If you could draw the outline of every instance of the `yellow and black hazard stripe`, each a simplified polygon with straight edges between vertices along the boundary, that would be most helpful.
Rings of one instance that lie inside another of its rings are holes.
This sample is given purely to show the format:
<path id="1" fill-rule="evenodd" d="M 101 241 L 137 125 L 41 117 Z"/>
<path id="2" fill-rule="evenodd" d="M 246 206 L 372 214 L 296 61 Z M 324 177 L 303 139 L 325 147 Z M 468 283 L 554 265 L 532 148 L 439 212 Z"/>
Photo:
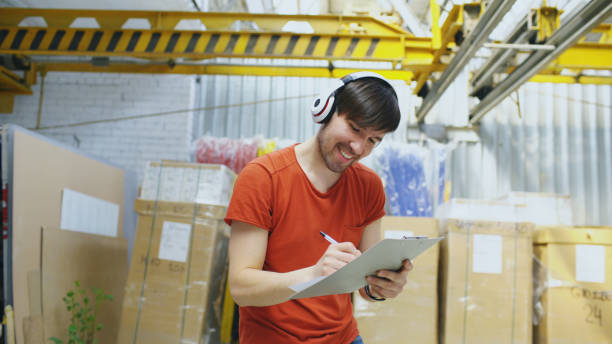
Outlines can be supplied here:
<path id="1" fill-rule="evenodd" d="M 239 57 L 277 57 L 284 58 L 385 60 L 400 60 L 406 58 L 406 47 L 403 38 L 386 36 L 330 35 L 312 34 L 241 32 L 179 31 L 129 30 L 29 28 L 0 28 L 0 52 L 32 54 L 75 55 L 117 55 L 147 57 L 174 57 L 207 58 L 216 56 Z M 423 50 L 429 50 L 428 44 L 423 44 Z"/>

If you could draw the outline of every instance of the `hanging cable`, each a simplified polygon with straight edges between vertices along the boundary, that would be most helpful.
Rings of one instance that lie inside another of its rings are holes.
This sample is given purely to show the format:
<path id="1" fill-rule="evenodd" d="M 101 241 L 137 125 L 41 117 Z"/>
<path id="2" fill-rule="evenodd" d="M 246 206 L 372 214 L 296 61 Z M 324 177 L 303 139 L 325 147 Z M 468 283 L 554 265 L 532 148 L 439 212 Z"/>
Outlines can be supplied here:
<path id="1" fill-rule="evenodd" d="M 197 4 L 196 0 L 191 0 L 191 1 L 193 5 L 199 13 L 200 12 L 202 11 L 198 4 Z"/>
<path id="2" fill-rule="evenodd" d="M 41 81 L 40 92 L 38 108 L 37 119 L 36 129 L 40 129 L 41 122 L 42 118 L 42 113 L 44 94 L 44 90 L 45 80 L 47 72 L 45 68 L 40 70 L 41 77 Z"/>
<path id="3" fill-rule="evenodd" d="M 81 122 L 49 126 L 44 127 L 28 128 L 31 130 L 43 130 L 74 127 L 96 124 L 117 122 L 129 120 L 134 120 L 148 118 L 165 116 L 190 112 L 215 110 L 216 109 L 220 109 L 238 107 L 287 100 L 305 98 L 312 98 L 316 96 L 316 94 L 311 94 L 309 95 L 303 95 L 299 96 L 278 98 L 234 104 L 205 107 L 185 109 L 163 112 L 147 114 L 128 116 L 115 118 Z"/>

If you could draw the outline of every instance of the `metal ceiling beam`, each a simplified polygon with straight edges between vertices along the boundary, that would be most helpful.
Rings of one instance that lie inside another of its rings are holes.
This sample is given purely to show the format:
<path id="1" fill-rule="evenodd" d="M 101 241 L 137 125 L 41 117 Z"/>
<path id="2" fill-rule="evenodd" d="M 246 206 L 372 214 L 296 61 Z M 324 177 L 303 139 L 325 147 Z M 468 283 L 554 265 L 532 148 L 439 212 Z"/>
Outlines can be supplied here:
<path id="1" fill-rule="evenodd" d="M 539 74 L 532 77 L 528 82 L 551 83 L 576 84 L 584 84 L 607 85 L 612 85 L 612 77 L 601 76 L 579 75 L 574 76 L 568 75 L 543 74 Z"/>
<path id="2" fill-rule="evenodd" d="M 471 82 L 472 86 L 472 96 L 477 95 L 485 87 L 489 87 L 492 81 L 493 74 L 505 66 L 509 65 L 509 60 L 516 54 L 516 50 L 512 49 L 500 49 L 493 54 L 474 75 Z M 529 29 L 529 17 L 525 16 L 513 30 L 508 39 L 503 43 L 509 43 L 514 44 L 528 42 L 538 31 Z"/>
<path id="3" fill-rule="evenodd" d="M 558 58 L 554 59 L 550 65 L 546 68 L 553 68 L 558 70 L 565 69 L 583 70 L 584 69 L 607 70 L 612 70 L 612 43 L 603 44 L 601 43 L 579 43 L 561 53 Z"/>
<path id="4" fill-rule="evenodd" d="M 49 28 L 69 28 L 77 18 L 94 18 L 99 25 L 99 29 L 110 29 L 117 30 L 122 28 L 129 19 L 139 19 L 148 22 L 151 30 L 174 30 L 179 23 L 184 20 L 192 20 L 199 21 L 209 30 L 231 30 L 233 25 L 239 22 L 254 24 L 260 31 L 282 31 L 283 27 L 290 21 L 301 21 L 309 23 L 315 32 L 323 34 L 349 33 L 356 30 L 371 35 L 391 36 L 401 34 L 410 34 L 399 27 L 368 16 L 320 15 L 289 15 L 244 13 L 202 12 L 139 11 L 119 10 L 76 10 L 21 8 L 3 8 L 0 12 L 0 26 L 18 26 L 26 17 L 42 17 Z"/>
<path id="5" fill-rule="evenodd" d="M 435 103 L 463 69 L 488 37 L 495 27 L 512 6 L 516 0 L 493 0 L 488 5 L 478 22 L 470 34 L 463 41 L 459 50 L 439 79 L 434 84 L 416 113 L 417 121 L 422 122 Z"/>
<path id="6" fill-rule="evenodd" d="M 179 63 L 173 66 L 166 63 L 157 63 L 153 62 L 145 63 L 112 62 L 105 66 L 95 66 L 86 62 L 48 61 L 50 62 L 36 62 L 37 67 L 52 72 L 84 72 L 107 73 L 129 73 L 207 75 L 236 75 L 269 76 L 312 77 L 340 78 L 346 75 L 363 69 L 315 67 L 282 66 L 243 65 L 221 64 L 211 64 Z M 398 70 L 384 70 L 368 69 L 383 75 L 386 79 L 399 80 L 411 80 L 414 76 L 413 72 Z"/>
<path id="7" fill-rule="evenodd" d="M 17 95 L 15 94 L 31 95 L 32 91 L 29 86 L 22 79 L 22 78 L 5 68 L 0 65 L 0 94 L 6 94 Z"/>
<path id="8" fill-rule="evenodd" d="M 609 0 L 592 0 L 568 16 L 564 23 L 546 40 L 545 44 L 557 46 L 554 51 L 535 51 L 509 75 L 492 90 L 479 104 L 474 107 L 470 113 L 470 123 L 475 124 L 490 110 L 498 104 L 513 91 L 544 68 L 566 50 L 577 42 L 580 38 L 593 29 L 602 21 L 609 17 L 612 13 L 612 2 Z"/>
<path id="9" fill-rule="evenodd" d="M 432 70 L 433 51 L 431 38 L 416 37 L 396 26 L 388 24 L 371 17 L 322 15 L 318 16 L 226 13 L 178 12 L 42 10 L 35 9 L 3 9 L 0 13 L 0 53 L 36 55 L 109 56 L 126 56 L 153 59 L 186 59 L 197 60 L 219 57 L 337 60 L 380 62 L 394 62 L 394 69 L 427 71 Z M 312 27 L 314 33 L 297 33 L 283 31 L 283 26 L 292 21 L 306 23 Z M 195 20 L 205 24 L 206 30 L 180 30 L 175 27 L 183 20 Z M 28 17 L 43 17 L 48 27 L 18 27 L 19 23 Z M 94 18 L 101 28 L 79 28 L 71 27 L 77 18 Z M 129 19 L 147 20 L 151 29 L 124 29 Z M 236 29 L 236 23 L 249 23 L 250 30 Z"/>

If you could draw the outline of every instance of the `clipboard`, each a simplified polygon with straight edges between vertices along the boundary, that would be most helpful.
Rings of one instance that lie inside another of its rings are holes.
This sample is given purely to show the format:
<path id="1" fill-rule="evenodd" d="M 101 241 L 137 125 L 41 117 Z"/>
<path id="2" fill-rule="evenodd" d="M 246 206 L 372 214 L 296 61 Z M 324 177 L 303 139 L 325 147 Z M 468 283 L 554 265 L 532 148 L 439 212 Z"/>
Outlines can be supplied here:
<path id="1" fill-rule="evenodd" d="M 349 293 L 364 287 L 367 283 L 364 277 L 375 274 L 377 270 L 398 270 L 401 266 L 402 261 L 406 259 L 412 260 L 444 238 L 442 237 L 431 238 L 421 237 L 410 237 L 401 239 L 384 239 L 363 253 L 357 258 L 330 275 L 318 277 L 309 281 L 291 286 L 289 287 L 296 292 L 289 298 L 294 299 L 338 294 Z"/>

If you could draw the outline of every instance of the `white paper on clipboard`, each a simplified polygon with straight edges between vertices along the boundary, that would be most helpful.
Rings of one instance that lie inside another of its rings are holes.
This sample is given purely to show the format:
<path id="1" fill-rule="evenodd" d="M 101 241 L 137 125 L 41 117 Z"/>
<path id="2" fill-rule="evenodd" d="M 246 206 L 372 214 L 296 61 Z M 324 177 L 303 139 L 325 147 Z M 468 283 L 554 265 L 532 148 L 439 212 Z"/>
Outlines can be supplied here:
<path id="1" fill-rule="evenodd" d="M 365 276 L 374 275 L 377 270 L 396 270 L 400 268 L 403 260 L 408 259 L 412 260 L 429 248 L 433 246 L 442 239 L 442 237 L 432 238 L 420 238 L 392 239 L 384 239 L 366 251 L 360 256 L 331 275 L 319 277 L 306 282 L 289 287 L 296 292 L 290 299 L 294 299 L 348 293 L 355 291 L 366 285 Z"/>

